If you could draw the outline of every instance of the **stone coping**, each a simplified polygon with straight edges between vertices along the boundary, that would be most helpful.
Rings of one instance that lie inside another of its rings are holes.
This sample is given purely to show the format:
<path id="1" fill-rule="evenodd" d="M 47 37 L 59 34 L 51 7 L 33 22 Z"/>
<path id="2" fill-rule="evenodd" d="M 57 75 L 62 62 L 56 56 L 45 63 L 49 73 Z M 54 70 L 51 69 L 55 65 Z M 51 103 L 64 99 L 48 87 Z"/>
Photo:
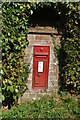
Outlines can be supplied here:
<path id="1" fill-rule="evenodd" d="M 46 34 L 53 34 L 51 33 L 55 34 L 58 34 L 58 32 L 56 28 L 52 27 L 47 27 L 49 26 L 45 27 L 43 27 L 37 26 L 39 27 L 34 27 L 28 28 L 28 32 L 31 33 Z"/>

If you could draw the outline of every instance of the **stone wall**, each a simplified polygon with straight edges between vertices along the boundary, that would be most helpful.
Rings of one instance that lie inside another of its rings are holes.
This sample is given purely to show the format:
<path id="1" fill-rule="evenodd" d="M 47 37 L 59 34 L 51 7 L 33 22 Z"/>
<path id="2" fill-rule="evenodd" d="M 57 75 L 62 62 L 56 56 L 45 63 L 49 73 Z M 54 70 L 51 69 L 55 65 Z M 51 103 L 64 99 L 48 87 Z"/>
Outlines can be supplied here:
<path id="1" fill-rule="evenodd" d="M 58 61 L 55 55 L 54 50 L 53 39 L 52 41 L 51 33 L 54 33 L 54 39 L 57 45 L 58 43 L 59 45 L 60 41 L 61 35 L 58 35 L 58 33 L 56 29 L 55 28 L 47 27 L 37 27 L 35 28 L 30 28 L 29 31 L 28 37 L 29 45 L 30 46 L 26 47 L 25 52 L 25 64 L 28 64 L 29 62 L 30 66 L 30 71 L 31 69 L 29 76 L 27 84 L 28 86 L 28 90 L 31 92 L 35 91 L 33 90 L 32 89 L 32 78 L 33 74 L 32 76 L 33 72 L 33 46 L 35 45 L 50 46 L 50 58 L 49 69 L 48 84 L 48 89 L 46 90 L 54 90 L 58 89 L 58 75 L 59 77 L 58 73 L 59 75 L 58 65 Z"/>
<path id="2" fill-rule="evenodd" d="M 54 39 L 57 45 L 58 43 L 59 45 L 60 41 L 61 35 L 59 35 L 56 29 L 51 27 L 38 27 L 34 28 L 30 28 L 28 29 L 29 33 L 27 37 L 27 38 L 29 42 L 28 48 L 26 45 L 25 54 L 24 60 L 26 65 L 29 64 L 30 64 L 30 72 L 27 83 L 28 90 L 25 92 L 23 96 L 27 95 L 30 96 L 30 94 L 35 94 L 35 92 L 40 93 L 50 93 L 50 91 L 57 91 L 58 89 L 58 82 L 59 74 L 58 61 L 55 55 L 54 50 L 54 46 L 53 41 L 51 36 L 52 32 L 54 35 Z M 46 91 L 42 90 L 38 90 L 36 91 L 32 89 L 32 85 L 33 73 L 33 47 L 34 45 L 45 46 L 50 46 L 50 54 L 49 67 L 48 82 L 48 89 Z"/>

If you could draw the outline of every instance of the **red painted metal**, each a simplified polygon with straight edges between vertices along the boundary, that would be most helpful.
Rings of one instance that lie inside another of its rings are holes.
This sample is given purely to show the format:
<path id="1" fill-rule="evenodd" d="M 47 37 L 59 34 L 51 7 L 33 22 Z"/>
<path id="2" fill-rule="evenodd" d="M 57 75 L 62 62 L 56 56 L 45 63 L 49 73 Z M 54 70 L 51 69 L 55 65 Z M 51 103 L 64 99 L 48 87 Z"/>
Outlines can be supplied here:
<path id="1" fill-rule="evenodd" d="M 48 88 L 48 79 L 49 65 L 49 61 L 50 51 L 50 47 L 48 46 L 34 46 L 33 49 L 33 79 L 32 88 L 35 89 L 42 89 L 40 88 L 44 89 Z M 40 69 L 40 71 L 39 71 L 39 67 L 42 67 L 38 65 L 40 64 L 38 63 L 42 64 L 43 69 Z"/>

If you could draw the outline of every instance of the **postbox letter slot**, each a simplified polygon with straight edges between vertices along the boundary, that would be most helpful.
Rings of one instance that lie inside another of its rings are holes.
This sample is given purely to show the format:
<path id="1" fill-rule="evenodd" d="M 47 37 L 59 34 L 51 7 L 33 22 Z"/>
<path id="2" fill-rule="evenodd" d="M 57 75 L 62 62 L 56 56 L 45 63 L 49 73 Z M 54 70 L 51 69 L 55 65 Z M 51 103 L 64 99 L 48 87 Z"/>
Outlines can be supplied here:
<path id="1" fill-rule="evenodd" d="M 48 56 L 48 53 L 35 53 L 35 56 Z"/>

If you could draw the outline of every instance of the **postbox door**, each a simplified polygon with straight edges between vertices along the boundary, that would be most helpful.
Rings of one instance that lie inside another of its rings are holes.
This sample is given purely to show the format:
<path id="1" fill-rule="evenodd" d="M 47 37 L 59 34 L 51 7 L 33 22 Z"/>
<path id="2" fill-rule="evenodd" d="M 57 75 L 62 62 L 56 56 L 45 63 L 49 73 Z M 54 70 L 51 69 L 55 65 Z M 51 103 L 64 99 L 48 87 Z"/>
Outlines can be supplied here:
<path id="1" fill-rule="evenodd" d="M 47 76 L 48 64 L 47 57 L 43 57 L 43 59 L 39 57 L 37 57 L 35 61 L 35 68 L 34 81 L 34 87 L 47 87 Z"/>
<path id="2" fill-rule="evenodd" d="M 47 55 L 34 55 L 33 62 L 33 83 L 32 87 L 35 88 L 47 88 L 48 86 L 48 76 L 49 62 L 49 56 Z"/>

